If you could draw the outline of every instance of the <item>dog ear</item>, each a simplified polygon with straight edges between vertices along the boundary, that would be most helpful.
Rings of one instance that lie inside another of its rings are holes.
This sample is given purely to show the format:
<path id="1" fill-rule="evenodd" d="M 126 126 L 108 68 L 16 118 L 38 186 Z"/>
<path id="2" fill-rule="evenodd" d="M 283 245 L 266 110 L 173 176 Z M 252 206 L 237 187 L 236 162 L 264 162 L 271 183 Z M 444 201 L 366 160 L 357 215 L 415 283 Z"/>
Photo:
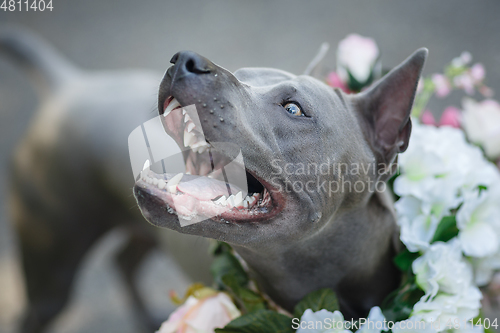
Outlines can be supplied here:
<path id="1" fill-rule="evenodd" d="M 411 130 L 411 123 L 410 116 L 417 86 L 428 51 L 427 49 L 423 48 L 418 50 L 397 67 L 392 70 L 367 90 L 353 97 L 353 102 L 359 116 L 361 126 L 370 145 L 377 159 L 377 163 L 388 167 L 394 160 L 398 153 L 403 152 L 407 149 Z"/>

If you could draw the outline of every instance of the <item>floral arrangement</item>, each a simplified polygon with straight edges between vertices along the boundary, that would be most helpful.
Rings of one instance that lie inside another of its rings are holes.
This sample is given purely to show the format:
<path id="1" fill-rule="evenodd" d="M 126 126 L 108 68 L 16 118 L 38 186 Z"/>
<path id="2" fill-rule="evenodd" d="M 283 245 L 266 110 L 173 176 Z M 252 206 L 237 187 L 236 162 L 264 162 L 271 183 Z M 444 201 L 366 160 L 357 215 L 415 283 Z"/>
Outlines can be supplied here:
<path id="1" fill-rule="evenodd" d="M 470 65 L 472 56 L 468 53 L 464 53 L 445 68 L 444 74 L 434 74 L 420 81 L 412 114 L 414 127 L 408 150 L 399 156 L 399 170 L 390 182 L 397 197 L 395 207 L 401 232 L 400 239 L 406 248 L 394 258 L 394 263 L 402 271 L 403 279 L 401 287 L 389 295 L 380 307 L 372 307 L 367 319 L 345 322 L 334 292 L 329 289 L 321 289 L 308 295 L 296 305 L 293 313 L 286 312 L 260 291 L 249 277 L 244 263 L 226 243 L 217 243 L 212 250 L 215 259 L 211 269 L 215 282 L 214 289 L 194 284 L 182 300 L 172 293 L 172 300 L 181 305 L 159 329 L 158 333 L 249 333 L 322 332 L 349 333 L 411 332 L 434 333 L 445 331 L 482 332 L 498 327 L 497 319 L 484 318 L 481 312 L 482 292 L 478 289 L 491 281 L 494 271 L 500 269 L 500 172 L 493 162 L 500 163 L 500 104 L 492 99 L 492 91 L 484 83 L 485 71 L 481 64 Z M 350 35 L 340 42 L 337 52 L 337 70 L 328 74 L 327 83 L 349 93 L 361 91 L 383 74 L 378 47 L 374 40 L 357 35 Z M 452 106 L 445 109 L 438 124 L 427 107 L 430 97 L 444 98 L 453 90 L 462 90 L 471 97 L 477 91 L 488 99 L 478 102 L 469 97 L 463 100 L 462 110 Z"/>

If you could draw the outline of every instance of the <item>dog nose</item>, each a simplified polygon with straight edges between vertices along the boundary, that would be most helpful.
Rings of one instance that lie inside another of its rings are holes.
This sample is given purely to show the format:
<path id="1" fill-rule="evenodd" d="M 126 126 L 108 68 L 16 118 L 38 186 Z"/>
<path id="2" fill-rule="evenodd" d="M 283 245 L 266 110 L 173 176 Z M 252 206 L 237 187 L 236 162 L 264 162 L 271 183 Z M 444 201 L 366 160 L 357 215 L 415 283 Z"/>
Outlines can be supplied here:
<path id="1" fill-rule="evenodd" d="M 183 75 L 181 76 L 192 74 L 198 75 L 199 74 L 208 74 L 214 70 L 214 65 L 207 59 L 194 52 L 188 51 L 182 51 L 175 54 L 170 61 L 174 66 L 177 73 Z"/>

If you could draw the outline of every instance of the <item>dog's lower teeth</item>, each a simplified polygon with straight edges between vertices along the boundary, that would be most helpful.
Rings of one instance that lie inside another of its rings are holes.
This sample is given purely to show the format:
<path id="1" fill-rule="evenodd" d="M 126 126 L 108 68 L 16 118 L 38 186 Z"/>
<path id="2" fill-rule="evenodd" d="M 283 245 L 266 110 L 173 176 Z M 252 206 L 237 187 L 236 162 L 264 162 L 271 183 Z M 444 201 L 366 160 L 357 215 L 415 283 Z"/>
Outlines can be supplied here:
<path id="1" fill-rule="evenodd" d="M 215 201 L 216 204 L 225 206 L 226 204 L 226 198 L 225 196 L 221 196 L 218 200 Z"/>
<path id="2" fill-rule="evenodd" d="M 177 186 L 184 174 L 182 173 L 180 173 L 170 179 L 167 184 L 167 188 L 169 192 L 173 194 L 177 193 Z"/>

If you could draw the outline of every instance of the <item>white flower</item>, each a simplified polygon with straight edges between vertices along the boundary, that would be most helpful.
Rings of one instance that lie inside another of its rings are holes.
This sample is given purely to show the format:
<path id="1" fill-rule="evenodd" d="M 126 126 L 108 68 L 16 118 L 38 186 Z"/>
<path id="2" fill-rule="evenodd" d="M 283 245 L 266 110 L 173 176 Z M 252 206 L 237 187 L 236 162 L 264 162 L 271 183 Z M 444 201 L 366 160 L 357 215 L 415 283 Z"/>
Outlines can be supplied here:
<path id="1" fill-rule="evenodd" d="M 479 148 L 472 145 L 466 141 L 464 134 L 461 130 L 449 127 L 437 127 L 415 124 L 408 150 L 399 156 L 400 176 L 395 180 L 394 187 L 395 193 L 402 197 L 395 205 L 398 216 L 398 223 L 401 228 L 401 239 L 411 252 L 425 251 L 433 237 L 437 226 L 443 217 L 451 214 L 452 210 L 457 208 L 470 193 L 476 193 L 479 185 L 488 187 L 500 182 L 500 174 L 493 164 L 487 161 Z M 469 234 L 465 233 L 462 237 L 473 236 L 472 229 Z"/>
<path id="2" fill-rule="evenodd" d="M 429 246 L 440 220 L 439 218 L 430 214 L 431 209 L 430 205 L 412 196 L 407 196 L 402 198 L 395 203 L 395 207 L 398 217 L 397 221 L 401 229 L 401 233 L 400 238 L 410 252 L 426 251 Z"/>
<path id="3" fill-rule="evenodd" d="M 345 82 L 349 82 L 349 72 L 359 83 L 363 83 L 367 82 L 373 72 L 379 70 L 379 64 L 377 61 L 379 57 L 379 50 L 376 43 L 373 39 L 364 37 L 357 34 L 350 34 L 339 43 L 337 51 L 337 72 L 342 80 Z"/>
<path id="4" fill-rule="evenodd" d="M 457 226 L 460 230 L 459 237 L 464 253 L 469 256 L 476 257 L 484 257 L 492 255 L 498 252 L 500 243 L 500 186 L 497 184 L 490 187 L 479 194 L 478 191 L 466 194 L 464 203 L 457 213 Z"/>
<path id="5" fill-rule="evenodd" d="M 484 148 L 486 154 L 491 160 L 500 157 L 500 104 L 493 100 L 488 100 L 478 103 L 471 99 L 465 99 L 463 102 L 463 126 L 468 136 L 471 141 L 480 145 Z"/>
<path id="6" fill-rule="evenodd" d="M 221 292 L 201 299 L 190 296 L 182 306 L 172 313 L 167 321 L 163 323 L 157 333 L 213 333 L 215 328 L 222 328 L 234 319 L 242 315 L 235 306 L 229 296 Z"/>
<path id="7" fill-rule="evenodd" d="M 337 311 L 332 313 L 324 309 L 316 312 L 314 312 L 310 309 L 307 309 L 302 316 L 300 320 L 300 325 L 296 332 L 297 333 L 353 333 L 345 328 L 344 318 L 341 312 Z"/>
<path id="8" fill-rule="evenodd" d="M 495 271 L 500 269 L 500 253 L 493 254 L 495 255 L 482 258 L 471 258 L 471 260 L 474 272 L 474 281 L 476 285 L 480 287 L 485 286 L 490 282 L 492 278 Z"/>
<path id="9" fill-rule="evenodd" d="M 466 289 L 461 291 L 461 293 L 452 295 L 446 294 L 439 294 L 432 299 L 428 300 L 426 296 L 423 296 L 420 301 L 416 303 L 413 309 L 412 317 L 414 317 L 418 320 L 423 320 L 429 323 L 439 323 L 437 331 L 441 331 L 447 328 L 445 325 L 450 319 L 452 323 L 456 320 L 465 321 L 472 319 L 478 315 L 481 304 L 482 295 L 478 288 L 474 286 L 470 286 Z"/>
<path id="10" fill-rule="evenodd" d="M 430 323 L 420 320 L 416 318 L 411 318 L 400 322 L 396 322 L 393 327 L 392 330 L 393 333 L 436 333 L 436 329 Z"/>
<path id="11" fill-rule="evenodd" d="M 386 324 L 385 317 L 379 307 L 373 307 L 370 311 L 367 319 L 356 332 L 357 333 L 380 333 L 383 331 L 387 331 L 389 330 Z"/>
<path id="12" fill-rule="evenodd" d="M 472 268 L 464 261 L 459 241 L 455 239 L 447 243 L 438 242 L 432 245 L 424 255 L 416 259 L 411 266 L 416 276 L 417 284 L 425 291 L 428 298 L 436 296 L 438 292 L 453 294 L 458 294 L 469 287 L 472 283 Z"/>

